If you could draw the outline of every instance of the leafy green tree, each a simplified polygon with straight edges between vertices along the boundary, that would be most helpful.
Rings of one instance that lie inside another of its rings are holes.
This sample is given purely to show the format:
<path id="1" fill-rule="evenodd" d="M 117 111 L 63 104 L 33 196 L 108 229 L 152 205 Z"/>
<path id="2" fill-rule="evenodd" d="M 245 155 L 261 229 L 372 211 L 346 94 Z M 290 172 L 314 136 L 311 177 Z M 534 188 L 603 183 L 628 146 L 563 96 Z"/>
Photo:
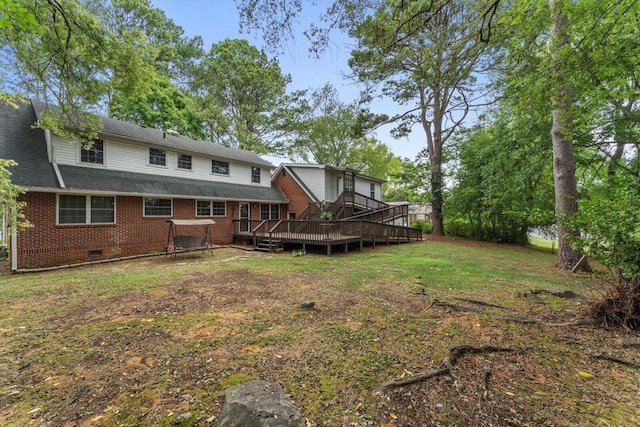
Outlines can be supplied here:
<path id="1" fill-rule="evenodd" d="M 41 2 L 20 0 L 15 2 L 34 17 L 40 28 L 24 28 L 14 23 L 0 28 L 0 35 L 3 41 L 4 63 L 13 78 L 5 83 L 9 88 L 8 92 L 20 92 L 27 96 L 57 106 L 57 111 L 47 110 L 40 124 L 60 134 L 75 137 L 79 132 L 94 138 L 101 125 L 99 117 L 91 113 L 99 110 L 109 93 L 116 89 L 122 91 L 135 91 L 147 69 L 136 36 L 128 33 L 122 38 L 116 37 L 102 19 L 107 10 L 99 3 L 70 0 L 62 3 L 52 0 Z"/>
<path id="2" fill-rule="evenodd" d="M 372 120 L 367 111 L 363 110 L 355 103 L 347 104 L 340 100 L 337 90 L 329 83 L 311 94 L 306 113 L 297 130 L 295 138 L 288 150 L 290 158 L 299 158 L 306 162 L 353 168 L 370 175 L 384 179 L 390 176 L 390 168 L 397 167 L 399 160 L 390 152 L 388 147 L 373 137 L 366 135 L 373 124 Z"/>
<path id="3" fill-rule="evenodd" d="M 522 121 L 532 116 L 548 115 L 554 119 L 549 133 L 553 142 L 554 179 L 559 246 L 557 265 L 564 268 L 573 268 L 581 254 L 565 242 L 565 237 L 578 237 L 565 221 L 573 213 L 577 211 L 579 194 L 588 190 L 588 181 L 582 180 L 578 174 L 581 158 L 590 155 L 595 161 L 602 158 L 597 154 L 589 154 L 594 148 L 606 153 L 613 141 L 616 147 L 610 157 L 620 159 L 634 127 L 638 83 L 636 73 L 628 58 L 638 58 L 638 45 L 629 41 L 639 35 L 637 23 L 640 6 L 637 1 L 590 1 L 573 2 L 561 0 L 551 0 L 547 7 L 544 3 L 515 2 L 503 11 L 501 18 L 504 25 L 504 58 L 503 65 L 505 86 L 503 94 Z"/>
<path id="4" fill-rule="evenodd" d="M 228 39 L 212 46 L 195 73 L 195 80 L 192 85 L 192 90 L 203 113 L 206 133 L 211 136 L 211 140 L 229 146 L 256 151 L 260 153 L 279 152 L 283 150 L 283 139 L 294 130 L 294 114 L 296 110 L 299 93 L 288 95 L 286 89 L 291 77 L 283 74 L 276 59 L 269 59 L 266 54 L 244 40 L 232 40 Z"/>
<path id="5" fill-rule="evenodd" d="M 473 94 L 479 89 L 475 74 L 483 64 L 483 55 L 486 45 L 478 43 L 475 23 L 481 13 L 484 2 L 451 2 L 442 0 L 433 4 L 438 10 L 436 14 L 424 10 L 422 2 L 386 2 L 351 33 L 358 41 L 358 49 L 352 52 L 351 66 L 359 80 L 368 84 L 382 85 L 382 95 L 387 96 L 406 107 L 405 111 L 394 118 L 398 123 L 396 131 L 400 135 L 408 133 L 413 125 L 419 124 L 425 133 L 427 150 L 429 154 L 433 235 L 443 235 L 443 149 L 454 133 L 462 124 L 473 107 Z M 425 19 L 414 19 L 420 15 Z"/>
<path id="6" fill-rule="evenodd" d="M 384 188 L 384 195 L 383 197 L 385 201 L 407 201 L 422 206 L 428 205 L 430 198 L 428 191 L 429 167 L 426 156 L 418 155 L 414 161 L 408 158 L 401 159 L 400 164 L 390 172 L 389 180 Z"/>
<path id="7" fill-rule="evenodd" d="M 548 226 L 553 220 L 553 197 L 551 155 L 547 137 L 548 119 L 539 126 L 545 131 L 542 135 L 533 127 L 520 126 L 511 120 L 508 112 L 504 111 L 492 121 L 478 126 L 460 136 L 458 144 L 458 169 L 455 175 L 455 184 L 446 200 L 448 222 L 444 224 L 452 234 L 460 234 L 466 237 L 499 242 L 526 243 L 529 229 Z"/>
<path id="8" fill-rule="evenodd" d="M 135 91 L 125 91 L 115 90 L 109 100 L 109 115 L 116 118 L 149 127 L 176 130 L 182 134 L 196 138 L 205 138 L 202 120 L 193 100 L 187 90 L 189 84 L 193 79 L 193 74 L 204 54 L 201 37 L 191 38 L 184 36 L 184 30 L 165 15 L 164 11 L 152 6 L 148 0 L 114 0 L 105 18 L 109 21 L 120 39 L 130 34 L 138 35 L 140 48 L 144 55 L 144 62 L 147 67 L 147 76 Z"/>

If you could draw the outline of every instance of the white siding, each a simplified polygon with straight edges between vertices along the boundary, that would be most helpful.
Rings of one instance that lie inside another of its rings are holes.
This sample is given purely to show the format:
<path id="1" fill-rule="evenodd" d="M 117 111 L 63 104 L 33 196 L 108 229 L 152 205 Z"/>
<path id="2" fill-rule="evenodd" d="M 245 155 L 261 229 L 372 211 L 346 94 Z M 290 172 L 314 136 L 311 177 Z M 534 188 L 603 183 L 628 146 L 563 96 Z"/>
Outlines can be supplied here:
<path id="1" fill-rule="evenodd" d="M 372 181 L 356 176 L 355 179 L 355 192 L 370 197 L 370 184 L 374 183 L 375 189 L 375 200 L 381 200 L 381 187 L 380 183 L 376 181 Z"/>
<path id="2" fill-rule="evenodd" d="M 325 199 L 332 202 L 336 200 L 342 191 L 342 185 L 343 187 L 342 179 L 337 178 L 343 176 L 343 172 L 334 172 L 326 171 L 325 176 L 325 187 L 326 195 Z"/>
<path id="3" fill-rule="evenodd" d="M 223 158 L 215 159 L 229 163 L 229 175 L 224 175 L 211 173 L 211 157 L 198 156 L 192 153 L 184 153 L 192 156 L 192 170 L 177 169 L 177 158 L 178 152 L 167 150 L 162 147 L 156 147 L 166 150 L 166 166 L 157 166 L 148 164 L 149 152 L 148 146 L 105 139 L 104 143 L 105 165 L 91 165 L 79 162 L 80 145 L 72 143 L 67 139 L 53 136 L 55 161 L 60 164 L 77 165 L 89 167 L 106 167 L 113 170 L 160 175 L 202 180 L 271 187 L 270 172 L 269 168 L 261 166 L 261 179 L 259 184 L 251 182 L 251 165 L 233 162 Z"/>
<path id="4" fill-rule="evenodd" d="M 327 200 L 325 193 L 325 181 L 324 177 L 325 173 L 325 169 L 320 169 L 316 167 L 308 168 L 310 167 L 297 167 L 293 166 L 291 167 L 300 179 L 319 201 Z"/>

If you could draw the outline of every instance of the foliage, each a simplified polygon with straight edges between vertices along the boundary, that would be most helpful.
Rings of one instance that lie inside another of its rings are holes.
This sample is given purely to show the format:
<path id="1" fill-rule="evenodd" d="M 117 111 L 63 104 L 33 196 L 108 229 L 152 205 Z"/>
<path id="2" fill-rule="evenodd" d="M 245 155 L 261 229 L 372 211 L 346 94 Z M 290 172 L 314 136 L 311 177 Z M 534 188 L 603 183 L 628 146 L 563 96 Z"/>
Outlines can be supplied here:
<path id="1" fill-rule="evenodd" d="M 149 0 L 115 0 L 105 19 L 113 22 L 114 31 L 121 40 L 135 42 L 139 47 L 146 69 L 146 78 L 139 83 L 135 91 L 114 90 L 109 99 L 109 116 L 148 127 L 163 129 L 172 129 L 190 137 L 202 139 L 204 135 L 202 120 L 195 106 L 195 102 L 186 91 L 187 83 L 191 81 L 193 73 L 203 55 L 202 42 L 200 37 L 189 38 L 184 35 L 184 30 L 167 17 L 162 10 L 152 7 Z"/>
<path id="2" fill-rule="evenodd" d="M 347 104 L 340 100 L 337 90 L 331 84 L 327 84 L 321 88 L 312 92 L 308 104 L 308 109 L 296 132 L 296 136 L 288 150 L 290 158 L 299 158 L 306 162 L 352 168 L 371 176 L 386 179 L 399 164 L 399 159 L 392 154 L 387 146 L 373 137 L 366 135 L 371 127 L 375 125 L 375 119 L 355 103 Z"/>
<path id="3" fill-rule="evenodd" d="M 26 192 L 22 188 L 11 183 L 9 167 L 18 165 L 12 160 L 4 159 L 0 159 L 0 219 L 4 217 L 8 218 L 7 229 L 30 227 L 31 225 L 20 210 L 25 207 L 26 203 L 18 201 L 18 197 Z M 0 221 L 1 226 L 2 221 Z M 0 242 L 0 244 L 5 242 Z"/>
<path id="4" fill-rule="evenodd" d="M 472 94 L 479 88 L 476 73 L 482 65 L 486 45 L 477 41 L 475 25 L 483 5 L 483 1 L 461 2 L 438 1 L 425 9 L 423 2 L 398 2 L 386 1 L 378 8 L 375 14 L 364 19 L 363 23 L 351 30 L 350 35 L 358 39 L 358 48 L 352 52 L 350 65 L 359 80 L 373 87 L 381 86 L 380 95 L 388 97 L 405 107 L 405 111 L 392 118 L 397 124 L 395 135 L 406 135 L 416 123 L 424 129 L 430 167 L 432 219 L 435 234 L 442 234 L 443 173 L 442 168 L 444 146 L 454 133 L 461 125 L 473 107 Z"/>
<path id="5" fill-rule="evenodd" d="M 245 40 L 233 40 L 227 39 L 212 46 L 195 72 L 192 90 L 197 100 L 197 104 L 203 114 L 206 132 L 212 141 L 239 148 L 252 150 L 261 153 L 282 151 L 282 138 L 294 130 L 294 116 L 301 93 L 286 94 L 286 88 L 290 81 L 290 76 L 283 74 L 276 59 L 270 59 L 264 52 L 251 45 Z"/>
<path id="6" fill-rule="evenodd" d="M 322 211 L 320 214 L 320 218 L 323 220 L 332 220 L 333 218 L 333 213 L 329 211 Z"/>
<path id="7" fill-rule="evenodd" d="M 415 220 L 410 223 L 409 228 L 421 230 L 423 234 L 430 234 L 432 230 L 432 225 L 430 222 L 422 220 Z"/>
<path id="8" fill-rule="evenodd" d="M 582 231 L 581 237 L 573 240 L 572 244 L 578 249 L 602 263 L 618 283 L 634 279 L 640 279 L 640 179 L 637 175 L 625 174 L 614 178 L 590 198 L 581 201 L 579 211 L 570 218 L 570 225 Z"/>
<path id="9" fill-rule="evenodd" d="M 75 137 L 80 130 L 84 137 L 95 137 L 100 128 L 101 123 L 97 116 L 92 113 L 112 90 L 135 91 L 147 68 L 135 36 L 128 33 L 120 37 L 113 34 L 103 19 L 108 10 L 99 3 L 70 0 L 62 4 L 58 2 L 34 2 L 21 0 L 16 2 L 34 17 L 40 28 L 24 28 L 13 24 L 0 28 L 0 34 L 3 39 L 4 63 L 13 79 L 4 82 L 11 92 L 21 92 L 28 96 L 58 107 L 56 112 L 51 111 L 43 116 L 40 126 L 54 130 L 60 134 Z"/>
<path id="10" fill-rule="evenodd" d="M 452 219 L 446 227 L 448 233 L 476 239 L 498 242 L 526 243 L 529 229 L 549 226 L 554 221 L 552 175 L 547 136 L 539 134 L 539 129 L 545 127 L 546 120 L 538 127 L 532 120 L 522 124 L 512 122 L 506 110 L 491 121 L 487 121 L 462 135 L 457 142 L 458 168 L 454 178 L 456 182 L 446 200 L 446 215 Z"/>
<path id="11" fill-rule="evenodd" d="M 428 189 L 429 185 L 429 166 L 424 156 L 418 155 L 414 161 L 407 158 L 402 159 L 399 166 L 390 175 L 389 179 L 384 188 L 383 200 L 387 201 L 406 201 L 423 206 L 428 204 L 430 197 Z"/>
<path id="12" fill-rule="evenodd" d="M 130 96 L 122 93 L 115 93 L 111 99 L 110 115 L 115 118 L 148 127 L 165 130 L 169 129 L 177 131 L 181 134 L 198 139 L 205 139 L 201 117 L 195 106 L 195 101 L 181 89 L 172 83 L 169 79 L 158 74 L 151 74 L 143 89 L 134 96 Z"/>

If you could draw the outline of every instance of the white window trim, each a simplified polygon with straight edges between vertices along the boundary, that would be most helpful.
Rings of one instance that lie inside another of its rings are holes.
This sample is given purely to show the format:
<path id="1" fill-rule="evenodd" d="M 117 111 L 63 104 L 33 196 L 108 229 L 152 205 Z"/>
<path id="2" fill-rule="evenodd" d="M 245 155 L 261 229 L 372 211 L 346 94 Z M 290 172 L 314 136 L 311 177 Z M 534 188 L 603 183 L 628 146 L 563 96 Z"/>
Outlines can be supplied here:
<path id="1" fill-rule="evenodd" d="M 69 226 L 92 225 L 115 225 L 117 222 L 117 197 L 114 195 L 86 194 L 77 194 L 75 193 L 71 194 L 61 193 L 56 194 L 56 226 Z M 60 223 L 59 217 L 60 211 L 59 200 L 60 196 L 85 196 L 85 223 Z M 91 197 L 110 197 L 114 199 L 114 222 L 91 222 Z"/>
<path id="2" fill-rule="evenodd" d="M 214 200 L 208 200 L 200 199 L 195 201 L 195 213 L 196 217 L 226 217 L 227 215 L 227 203 L 226 201 Z M 212 205 L 210 205 L 209 214 L 210 215 L 199 215 L 198 212 L 198 202 L 220 203 L 224 203 L 224 207 L 225 211 L 224 215 L 213 215 L 212 212 Z"/>
<path id="3" fill-rule="evenodd" d="M 231 175 L 231 162 L 215 159 L 211 159 L 211 161 L 209 165 L 209 171 L 211 175 L 225 177 L 230 177 Z M 213 165 L 213 161 L 215 161 L 221 163 L 226 163 L 228 168 L 228 173 L 226 174 L 212 171 Z"/>
<path id="4" fill-rule="evenodd" d="M 169 161 L 169 154 L 167 150 L 163 148 L 149 147 L 147 149 L 146 156 L 146 160 L 147 166 L 151 167 L 164 169 L 168 169 Z M 159 165 L 151 163 L 150 160 L 151 153 L 150 152 L 151 149 L 154 149 L 164 151 L 165 155 L 165 164 L 163 165 Z"/>
<path id="5" fill-rule="evenodd" d="M 107 145 L 108 145 L 104 139 L 102 139 L 103 143 L 103 164 L 96 163 L 84 162 L 82 160 L 82 143 L 80 142 L 76 144 L 78 147 L 76 151 L 77 159 L 76 158 L 77 164 L 81 165 L 84 167 L 107 168 Z"/>
<path id="6" fill-rule="evenodd" d="M 142 207 L 142 214 L 144 218 L 166 218 L 173 217 L 173 198 L 155 197 L 143 197 L 142 200 L 143 200 Z M 161 199 L 170 200 L 171 204 L 171 211 L 170 215 L 146 215 L 146 207 L 145 200 L 148 199 Z"/>
<path id="7" fill-rule="evenodd" d="M 178 152 L 177 154 L 176 152 L 176 170 L 184 171 L 193 172 L 194 160 L 194 159 L 193 155 Z M 179 156 L 182 155 L 191 156 L 191 168 L 187 169 L 188 168 L 183 168 L 179 166 Z"/>
<path id="8" fill-rule="evenodd" d="M 250 169 L 250 183 L 253 185 L 261 185 L 262 179 L 262 168 L 255 166 L 251 166 Z M 257 174 L 258 179 L 258 183 L 253 180 L 254 175 L 253 174 L 253 170 L 254 168 L 258 170 L 258 176 Z"/>

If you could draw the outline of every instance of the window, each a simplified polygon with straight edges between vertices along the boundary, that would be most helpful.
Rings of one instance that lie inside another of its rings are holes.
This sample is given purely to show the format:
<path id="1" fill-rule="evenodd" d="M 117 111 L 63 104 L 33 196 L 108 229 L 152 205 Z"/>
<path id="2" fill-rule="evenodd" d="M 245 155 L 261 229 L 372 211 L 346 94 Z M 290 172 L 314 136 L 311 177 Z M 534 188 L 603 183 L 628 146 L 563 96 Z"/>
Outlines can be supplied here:
<path id="1" fill-rule="evenodd" d="M 226 202 L 209 201 L 205 201 L 198 200 L 196 203 L 196 216 L 226 216 Z"/>
<path id="2" fill-rule="evenodd" d="M 252 167 L 251 170 L 251 182 L 254 183 L 260 183 L 261 173 L 261 172 L 260 168 L 256 167 Z"/>
<path id="3" fill-rule="evenodd" d="M 178 154 L 177 161 L 177 167 L 180 169 L 192 170 L 192 156 L 184 154 Z"/>
<path id="4" fill-rule="evenodd" d="M 353 177 L 349 175 L 350 176 L 345 176 L 344 189 L 348 191 L 353 191 Z"/>
<path id="5" fill-rule="evenodd" d="M 144 216 L 172 216 L 172 200 L 170 199 L 144 198 Z"/>
<path id="6" fill-rule="evenodd" d="M 115 223 L 115 197 L 75 195 L 58 195 L 58 224 L 111 224 Z"/>
<path id="7" fill-rule="evenodd" d="M 280 206 L 277 204 L 261 204 L 261 220 L 268 220 L 270 219 L 275 220 L 279 219 Z"/>
<path id="8" fill-rule="evenodd" d="M 149 151 L 149 164 L 151 165 L 166 166 L 166 151 L 161 149 L 150 148 Z"/>
<path id="9" fill-rule="evenodd" d="M 105 197 L 91 196 L 91 223 L 115 223 L 115 199 L 112 197 Z"/>
<path id="10" fill-rule="evenodd" d="M 81 144 L 80 161 L 84 163 L 100 164 L 104 164 L 104 144 L 103 140 L 99 139 L 100 140 L 89 141 L 85 141 Z"/>
<path id="11" fill-rule="evenodd" d="M 370 198 L 374 199 L 376 198 L 375 185 L 376 184 L 371 183 L 370 186 Z"/>
<path id="12" fill-rule="evenodd" d="M 229 163 L 215 160 L 212 160 L 212 165 L 211 172 L 214 173 L 218 174 L 229 175 Z"/>

